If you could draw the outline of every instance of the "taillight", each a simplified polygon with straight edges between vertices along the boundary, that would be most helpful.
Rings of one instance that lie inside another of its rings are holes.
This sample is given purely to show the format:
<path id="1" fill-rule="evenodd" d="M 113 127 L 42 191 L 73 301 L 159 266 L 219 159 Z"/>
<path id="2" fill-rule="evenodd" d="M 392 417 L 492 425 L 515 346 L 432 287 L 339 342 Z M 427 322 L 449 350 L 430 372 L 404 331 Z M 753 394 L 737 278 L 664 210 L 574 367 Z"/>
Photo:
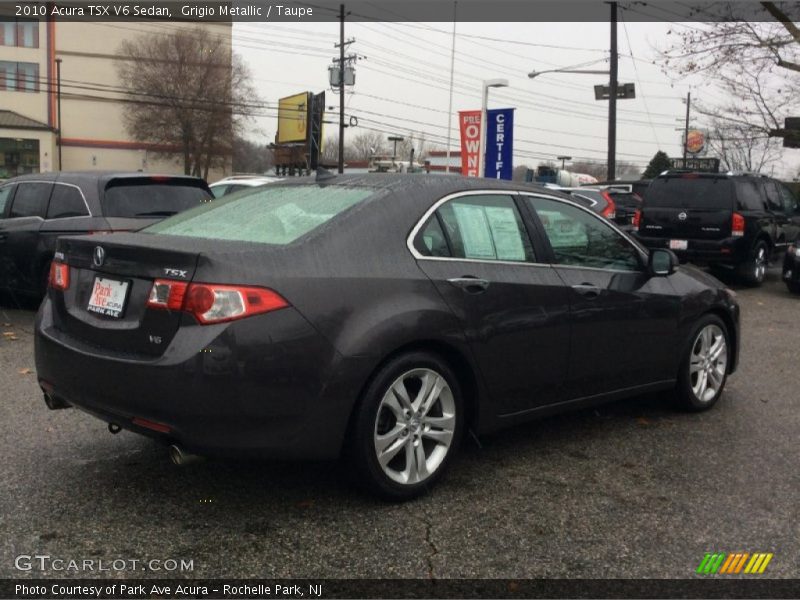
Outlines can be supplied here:
<path id="1" fill-rule="evenodd" d="M 601 211 L 601 215 L 610 220 L 615 218 L 616 205 L 610 195 L 607 191 L 603 191 L 601 194 L 606 201 L 608 205 Z"/>
<path id="2" fill-rule="evenodd" d="M 632 221 L 632 229 L 634 232 L 638 232 L 640 228 L 640 224 L 642 215 L 641 209 L 636 209 Z"/>
<path id="3" fill-rule="evenodd" d="M 275 292 L 266 288 L 198 283 L 189 284 L 185 282 L 170 280 L 155 280 L 147 304 L 149 308 L 180 310 L 191 313 L 201 324 L 210 324 L 230 321 L 268 312 L 288 306 L 288 302 Z"/>
<path id="4" fill-rule="evenodd" d="M 65 291 L 69 286 L 69 265 L 55 261 L 51 263 L 49 279 L 49 285 L 54 289 Z"/>
<path id="5" fill-rule="evenodd" d="M 193 283 L 189 285 L 183 310 L 192 313 L 201 324 L 218 323 L 243 318 L 276 310 L 288 306 L 288 302 L 274 291 L 265 288 Z"/>
<path id="6" fill-rule="evenodd" d="M 187 282 L 168 280 L 155 280 L 147 302 L 147 307 L 174 310 L 181 310 L 183 307 L 185 294 L 188 286 Z"/>
<path id="7" fill-rule="evenodd" d="M 740 214 L 735 212 L 732 214 L 731 235 L 734 237 L 740 237 L 744 236 L 745 230 L 745 218 Z"/>

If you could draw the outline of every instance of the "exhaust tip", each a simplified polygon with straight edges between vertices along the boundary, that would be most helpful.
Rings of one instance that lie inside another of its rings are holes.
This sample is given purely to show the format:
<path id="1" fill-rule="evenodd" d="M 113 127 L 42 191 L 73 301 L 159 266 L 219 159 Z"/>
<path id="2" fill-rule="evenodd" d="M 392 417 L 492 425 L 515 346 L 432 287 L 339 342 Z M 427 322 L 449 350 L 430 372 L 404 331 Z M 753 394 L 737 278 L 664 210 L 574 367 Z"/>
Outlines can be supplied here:
<path id="1" fill-rule="evenodd" d="M 171 462 L 177 466 L 184 466 L 196 462 L 201 461 L 202 457 L 187 452 L 177 445 L 171 445 L 168 451 Z"/>
<path id="2" fill-rule="evenodd" d="M 72 406 L 62 399 L 45 392 L 44 395 L 44 401 L 49 410 L 56 410 L 69 408 Z"/>

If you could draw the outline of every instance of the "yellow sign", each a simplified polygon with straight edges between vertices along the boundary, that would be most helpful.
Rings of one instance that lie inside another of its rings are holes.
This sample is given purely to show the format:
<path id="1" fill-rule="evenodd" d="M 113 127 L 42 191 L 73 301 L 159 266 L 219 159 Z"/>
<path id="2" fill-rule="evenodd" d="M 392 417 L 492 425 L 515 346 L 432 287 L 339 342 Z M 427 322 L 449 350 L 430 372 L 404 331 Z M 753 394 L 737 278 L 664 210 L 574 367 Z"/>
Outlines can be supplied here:
<path id="1" fill-rule="evenodd" d="M 283 98 L 279 100 L 277 143 L 307 142 L 308 133 L 308 114 L 311 94 L 306 92 Z"/>

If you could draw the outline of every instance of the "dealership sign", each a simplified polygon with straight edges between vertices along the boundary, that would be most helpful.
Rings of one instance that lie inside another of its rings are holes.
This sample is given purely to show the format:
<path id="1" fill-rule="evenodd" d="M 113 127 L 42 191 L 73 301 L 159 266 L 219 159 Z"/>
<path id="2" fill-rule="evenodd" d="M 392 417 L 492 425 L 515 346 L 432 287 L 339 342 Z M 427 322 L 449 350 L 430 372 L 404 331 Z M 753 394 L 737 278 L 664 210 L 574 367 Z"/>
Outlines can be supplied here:
<path id="1" fill-rule="evenodd" d="M 487 111 L 487 126 L 486 137 L 487 145 L 484 155 L 484 177 L 512 180 L 513 160 L 513 121 L 514 109 L 494 109 Z M 478 162 L 480 147 L 481 111 L 459 111 L 459 118 L 461 137 L 461 157 L 462 163 L 461 170 L 462 174 L 471 177 L 478 177 Z"/>
<path id="2" fill-rule="evenodd" d="M 485 163 L 485 171 L 484 176 L 488 178 L 512 180 L 513 166 L 513 127 L 514 109 L 495 109 L 487 111 L 487 125 Z"/>
<path id="3" fill-rule="evenodd" d="M 461 158 L 462 162 L 461 171 L 462 174 L 470 177 L 478 177 L 478 163 L 480 144 L 480 131 L 481 111 L 459 111 L 459 118 L 461 137 Z"/>

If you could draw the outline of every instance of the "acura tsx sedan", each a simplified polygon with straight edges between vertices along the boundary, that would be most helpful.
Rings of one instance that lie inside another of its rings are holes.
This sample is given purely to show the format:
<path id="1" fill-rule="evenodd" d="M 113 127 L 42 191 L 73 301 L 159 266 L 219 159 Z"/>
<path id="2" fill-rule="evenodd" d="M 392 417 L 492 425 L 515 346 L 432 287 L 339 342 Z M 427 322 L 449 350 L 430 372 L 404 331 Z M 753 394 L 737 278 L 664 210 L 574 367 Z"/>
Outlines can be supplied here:
<path id="1" fill-rule="evenodd" d="M 346 455 L 358 480 L 382 496 L 405 499 L 426 491 L 443 475 L 467 429 L 479 435 L 545 414 L 669 388 L 687 409 L 701 411 L 715 405 L 738 361 L 739 309 L 733 293 L 707 274 L 679 263 L 668 249 L 648 251 L 611 223 L 556 191 L 490 180 L 431 175 L 380 175 L 305 178 L 238 193 L 173 216 L 139 232 L 60 238 L 53 262 L 48 293 L 37 316 L 35 342 L 37 378 L 50 408 L 75 406 L 108 422 L 112 432 L 125 428 L 169 443 L 174 461 L 186 456 L 244 456 L 289 459 L 327 459 Z"/>

